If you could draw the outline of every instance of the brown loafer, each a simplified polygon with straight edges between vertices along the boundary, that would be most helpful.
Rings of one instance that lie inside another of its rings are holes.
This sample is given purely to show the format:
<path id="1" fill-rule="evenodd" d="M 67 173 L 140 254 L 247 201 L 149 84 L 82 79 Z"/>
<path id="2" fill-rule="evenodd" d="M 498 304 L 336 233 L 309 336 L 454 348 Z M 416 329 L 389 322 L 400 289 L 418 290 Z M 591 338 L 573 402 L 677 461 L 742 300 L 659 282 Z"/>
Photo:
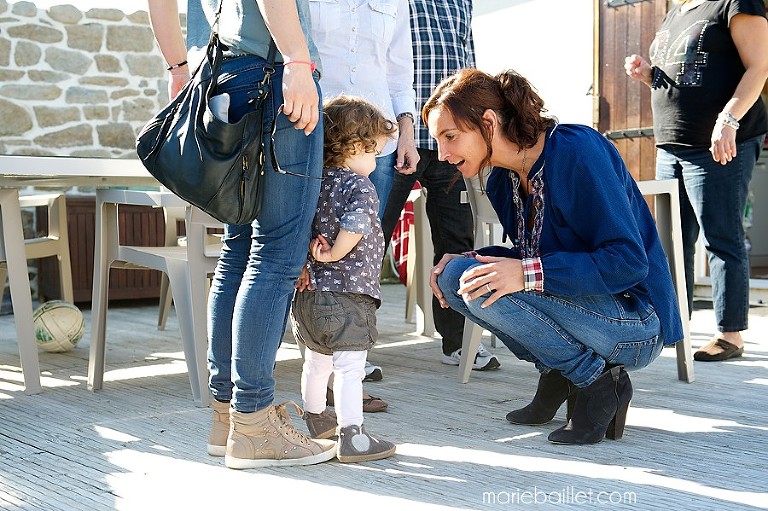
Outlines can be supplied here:
<path id="1" fill-rule="evenodd" d="M 742 356 L 744 351 L 743 347 L 738 347 L 723 339 L 714 339 L 695 353 L 694 354 L 694 360 L 699 361 L 723 361 L 728 359 Z"/>
<path id="2" fill-rule="evenodd" d="M 364 397 L 362 401 L 363 405 L 363 412 L 369 413 L 373 413 L 385 411 L 388 407 L 388 403 L 380 398 L 371 396 L 367 398 Z M 328 388 L 326 395 L 327 406 L 334 406 L 334 397 L 332 389 Z"/>

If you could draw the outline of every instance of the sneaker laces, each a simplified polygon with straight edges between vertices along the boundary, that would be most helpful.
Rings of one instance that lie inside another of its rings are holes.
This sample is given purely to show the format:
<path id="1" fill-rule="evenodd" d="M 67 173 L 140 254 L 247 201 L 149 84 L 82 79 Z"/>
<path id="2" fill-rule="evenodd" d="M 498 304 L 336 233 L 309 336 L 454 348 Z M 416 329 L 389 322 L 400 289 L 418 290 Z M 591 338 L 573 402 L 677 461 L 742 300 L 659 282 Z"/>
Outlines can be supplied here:
<path id="1" fill-rule="evenodd" d="M 306 445 L 312 444 L 307 436 L 295 429 L 286 406 L 291 405 L 300 418 L 303 416 L 305 412 L 295 401 L 291 400 L 274 406 L 275 413 L 280 423 L 289 437 Z"/>

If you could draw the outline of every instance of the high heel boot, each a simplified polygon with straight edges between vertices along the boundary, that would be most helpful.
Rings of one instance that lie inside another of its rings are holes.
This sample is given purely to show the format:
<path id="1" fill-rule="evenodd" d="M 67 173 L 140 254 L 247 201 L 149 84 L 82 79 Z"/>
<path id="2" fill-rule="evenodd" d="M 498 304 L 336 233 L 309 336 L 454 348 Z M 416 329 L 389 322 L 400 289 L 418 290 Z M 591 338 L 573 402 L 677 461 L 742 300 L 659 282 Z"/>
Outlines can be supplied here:
<path id="1" fill-rule="evenodd" d="M 573 416 L 567 425 L 556 430 L 548 436 L 550 442 L 562 444 L 591 444 L 600 442 L 603 438 L 618 439 L 622 437 L 628 410 L 632 396 L 632 385 L 623 365 L 608 368 L 590 385 L 578 390 Z"/>
<path id="2" fill-rule="evenodd" d="M 567 401 L 567 418 L 570 419 L 575 401 L 577 388 L 557 370 L 551 370 L 541 374 L 536 393 L 531 403 L 520 409 L 509 412 L 506 416 L 507 420 L 513 424 L 540 425 L 550 423 L 563 402 Z"/>

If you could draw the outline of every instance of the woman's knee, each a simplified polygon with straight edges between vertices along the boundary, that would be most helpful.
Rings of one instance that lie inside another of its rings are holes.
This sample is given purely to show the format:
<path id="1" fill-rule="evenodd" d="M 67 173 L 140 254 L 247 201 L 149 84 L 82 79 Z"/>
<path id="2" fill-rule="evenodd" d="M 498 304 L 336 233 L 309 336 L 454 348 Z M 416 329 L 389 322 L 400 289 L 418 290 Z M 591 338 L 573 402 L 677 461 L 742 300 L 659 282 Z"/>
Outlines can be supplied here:
<path id="1" fill-rule="evenodd" d="M 455 297 L 461 299 L 457 295 L 460 284 L 459 280 L 463 273 L 469 268 L 480 263 L 473 259 L 467 258 L 457 258 L 448 262 L 442 272 L 438 277 L 437 283 L 446 299 Z"/>

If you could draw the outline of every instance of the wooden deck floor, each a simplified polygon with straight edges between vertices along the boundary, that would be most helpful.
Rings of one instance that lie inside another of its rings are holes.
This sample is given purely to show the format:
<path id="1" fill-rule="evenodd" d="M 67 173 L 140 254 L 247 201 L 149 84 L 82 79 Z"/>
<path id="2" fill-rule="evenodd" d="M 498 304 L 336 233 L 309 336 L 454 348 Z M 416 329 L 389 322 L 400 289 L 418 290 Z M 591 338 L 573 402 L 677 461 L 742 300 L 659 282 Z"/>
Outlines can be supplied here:
<path id="1" fill-rule="evenodd" d="M 635 391 L 624 439 L 583 447 L 550 445 L 545 436 L 563 423 L 564 408 L 551 425 L 537 427 L 513 426 L 503 419 L 508 411 L 525 404 L 532 397 L 538 377 L 531 365 L 517 361 L 504 347 L 492 348 L 503 365 L 499 371 L 474 374 L 466 386 L 456 383 L 456 368 L 439 364 L 439 340 L 412 335 L 413 326 L 403 323 L 404 287 L 387 285 L 379 322 L 382 339 L 369 358 L 384 369 L 384 381 L 365 385 L 368 391 L 390 401 L 389 412 L 366 415 L 367 429 L 399 444 L 396 457 L 362 464 L 326 463 L 318 466 L 239 471 L 225 469 L 222 460 L 204 454 L 210 411 L 193 405 L 174 317 L 165 333 L 155 330 L 155 305 L 113 307 L 109 310 L 107 376 L 104 390 L 93 394 L 86 389 L 88 334 L 78 349 L 64 354 L 41 354 L 44 393 L 32 396 L 23 395 L 12 316 L 0 316 L 0 510 L 54 510 L 263 509 L 267 506 L 290 510 L 323 509 L 400 510 L 465 509 L 565 509 L 584 508 L 725 510 L 768 509 L 768 308 L 753 308 L 745 357 L 724 363 L 695 364 L 696 382 L 688 384 L 677 381 L 674 351 L 668 348 L 650 368 L 631 374 Z M 295 345 L 285 343 L 276 369 L 277 400 L 300 400 L 299 381 L 301 362 Z M 706 306 L 693 314 L 693 346 L 701 346 L 714 331 L 712 312 Z"/>

